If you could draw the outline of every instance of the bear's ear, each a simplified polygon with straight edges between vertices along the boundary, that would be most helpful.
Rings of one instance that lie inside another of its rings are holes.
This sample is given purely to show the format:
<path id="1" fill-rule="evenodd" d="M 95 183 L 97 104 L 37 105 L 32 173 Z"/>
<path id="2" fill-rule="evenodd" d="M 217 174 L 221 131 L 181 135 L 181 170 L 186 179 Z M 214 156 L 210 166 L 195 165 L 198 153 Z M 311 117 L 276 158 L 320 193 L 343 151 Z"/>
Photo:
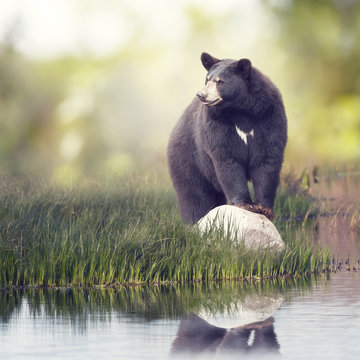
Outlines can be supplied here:
<path id="1" fill-rule="evenodd" d="M 210 54 L 203 52 L 201 55 L 201 61 L 206 70 L 209 71 L 212 66 L 216 63 L 220 61 L 220 60 L 211 56 Z"/>
<path id="2" fill-rule="evenodd" d="M 240 59 L 236 64 L 236 72 L 241 75 L 244 79 L 248 80 L 250 78 L 252 65 L 250 60 L 246 59 Z"/>

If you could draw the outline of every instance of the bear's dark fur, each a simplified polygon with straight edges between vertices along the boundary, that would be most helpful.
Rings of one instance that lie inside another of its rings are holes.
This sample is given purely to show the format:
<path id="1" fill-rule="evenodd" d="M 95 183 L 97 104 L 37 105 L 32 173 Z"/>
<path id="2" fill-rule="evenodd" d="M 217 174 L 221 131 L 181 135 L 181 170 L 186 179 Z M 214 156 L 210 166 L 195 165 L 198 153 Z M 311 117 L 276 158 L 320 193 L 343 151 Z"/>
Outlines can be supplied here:
<path id="1" fill-rule="evenodd" d="M 219 60 L 203 52 L 201 56 L 202 63 L 208 72 L 204 89 L 200 91 L 181 117 L 172 132 L 168 146 L 168 162 L 171 178 L 177 194 L 181 217 L 185 222 L 193 224 L 215 207 L 226 204 L 227 202 L 252 211 L 262 213 L 271 219 L 274 215 L 272 210 L 279 180 L 287 137 L 287 121 L 281 94 L 269 78 L 253 67 L 248 58 L 237 61 L 228 59 Z M 255 194 L 255 203 L 252 203 L 247 184 L 248 179 L 252 182 Z"/>

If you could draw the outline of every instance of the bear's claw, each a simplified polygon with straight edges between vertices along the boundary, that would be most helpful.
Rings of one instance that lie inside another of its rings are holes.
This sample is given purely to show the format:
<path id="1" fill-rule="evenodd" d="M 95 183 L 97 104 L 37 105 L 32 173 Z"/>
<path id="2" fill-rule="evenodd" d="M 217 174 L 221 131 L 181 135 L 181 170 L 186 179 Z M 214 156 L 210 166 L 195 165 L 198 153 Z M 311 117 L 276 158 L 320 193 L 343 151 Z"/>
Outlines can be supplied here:
<path id="1" fill-rule="evenodd" d="M 260 214 L 264 215 L 271 221 L 273 221 L 274 217 L 274 213 L 273 210 L 261 204 L 255 204 L 257 203 L 252 204 L 248 203 L 243 203 L 245 204 L 232 204 L 235 206 L 243 209 L 249 211 Z"/>

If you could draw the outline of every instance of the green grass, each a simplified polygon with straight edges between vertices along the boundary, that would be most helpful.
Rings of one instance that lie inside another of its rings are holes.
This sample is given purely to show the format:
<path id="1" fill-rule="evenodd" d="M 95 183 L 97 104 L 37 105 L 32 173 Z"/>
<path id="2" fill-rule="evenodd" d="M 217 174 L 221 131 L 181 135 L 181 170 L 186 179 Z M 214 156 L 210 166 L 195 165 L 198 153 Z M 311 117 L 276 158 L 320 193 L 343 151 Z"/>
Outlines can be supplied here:
<path id="1" fill-rule="evenodd" d="M 177 282 L 181 284 L 197 282 L 208 282 L 222 280 L 297 277 L 321 271 L 329 265 L 329 256 L 320 249 L 312 249 L 305 240 L 289 231 L 284 230 L 282 234 L 287 243 L 284 251 L 277 255 L 264 251 L 252 252 L 222 236 L 221 231 L 201 235 L 196 228 L 184 226 L 179 218 L 175 195 L 168 180 L 146 176 L 108 180 L 65 187 L 45 185 L 32 181 L 5 179 L 0 180 L 0 287 L 19 286 L 82 286 Z M 278 201 L 276 205 L 277 220 L 287 215 L 288 208 Z M 287 197 L 280 190 L 279 199 Z M 291 202 L 298 206 L 296 198 L 292 198 Z"/>

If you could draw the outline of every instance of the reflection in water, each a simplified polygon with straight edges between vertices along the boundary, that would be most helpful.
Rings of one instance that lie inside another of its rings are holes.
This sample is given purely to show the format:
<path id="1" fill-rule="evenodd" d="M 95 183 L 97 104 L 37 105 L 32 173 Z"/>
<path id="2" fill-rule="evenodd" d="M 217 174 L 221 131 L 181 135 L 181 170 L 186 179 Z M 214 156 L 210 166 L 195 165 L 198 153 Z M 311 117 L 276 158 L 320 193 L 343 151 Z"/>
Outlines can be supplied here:
<path id="1" fill-rule="evenodd" d="M 234 356 L 239 355 L 243 355 L 266 354 L 266 356 L 279 354 L 280 346 L 277 339 L 274 328 L 274 319 L 272 316 L 280 306 L 284 299 L 283 295 L 275 291 L 273 294 L 262 295 L 256 294 L 248 294 L 241 299 L 235 299 L 226 313 L 222 312 L 211 313 L 201 310 L 201 317 L 193 313 L 182 317 L 175 340 L 172 345 L 172 355 L 205 355 L 208 357 L 212 355 L 230 355 Z"/>
<path id="2" fill-rule="evenodd" d="M 285 297 L 277 291 L 273 290 L 273 292 L 265 294 L 263 293 L 247 293 L 243 298 L 239 299 L 234 298 L 233 301 L 227 311 L 219 311 L 215 312 L 204 309 L 201 309 L 198 315 L 212 325 L 230 328 L 257 322 L 264 321 L 273 315 L 283 302 Z"/>
<path id="3" fill-rule="evenodd" d="M 176 337 L 172 345 L 171 351 L 173 355 L 215 355 L 246 355 L 263 354 L 270 355 L 280 354 L 279 350 L 280 348 L 274 329 L 274 318 L 272 317 L 260 322 L 256 322 L 241 326 L 228 329 L 214 326 L 210 324 L 195 314 L 190 314 L 182 318 L 179 327 Z"/>
<path id="4" fill-rule="evenodd" d="M 188 358 L 188 353 L 205 358 L 214 357 L 224 358 L 264 353 L 263 358 L 268 358 L 269 354 L 277 354 L 285 348 L 289 339 L 284 339 L 284 328 L 288 327 L 287 322 L 277 320 L 284 318 L 282 310 L 291 302 L 294 295 L 298 298 L 309 294 L 311 289 L 317 288 L 317 280 L 305 280 L 277 282 L 266 281 L 253 283 L 237 282 L 206 285 L 195 285 L 191 287 L 169 286 L 105 289 L 52 289 L 11 291 L 7 292 L 0 291 L 0 340 L 1 354 L 5 358 L 22 354 L 28 354 L 25 358 L 49 359 L 57 348 L 57 358 L 64 358 L 64 352 L 70 354 L 69 358 L 75 357 L 81 359 L 115 358 L 115 354 L 122 354 L 119 358 L 164 359 L 175 354 Z M 41 343 L 42 358 L 38 356 L 37 343 Z M 18 344 L 18 337 L 24 339 Z M 297 333 L 293 329 L 291 337 Z"/>
<path id="5" fill-rule="evenodd" d="M 212 352 L 212 354 L 249 354 L 263 352 L 277 353 L 279 348 L 274 329 L 272 315 L 284 300 L 283 292 L 295 286 L 294 282 L 223 283 L 208 285 L 195 285 L 191 287 L 169 286 L 124 288 L 114 289 L 51 289 L 0 291 L 0 324 L 8 324 L 12 325 L 30 318 L 34 326 L 32 331 L 46 328 L 49 333 L 57 334 L 50 325 L 54 319 L 57 328 L 69 329 L 71 334 L 85 335 L 92 332 L 97 323 L 104 324 L 104 332 L 112 324 L 123 324 L 127 328 L 129 323 L 149 324 L 149 328 L 156 329 L 150 323 L 181 318 L 176 339 L 173 343 L 172 354 L 196 353 L 200 354 Z M 310 284 L 302 280 L 297 286 L 307 288 Z M 169 356 L 170 343 L 163 356 Z M 171 340 L 175 334 L 175 327 Z M 133 336 L 140 336 L 136 332 Z"/>
<path id="6" fill-rule="evenodd" d="M 313 238 L 315 243 L 323 248 L 328 247 L 336 258 L 343 261 L 349 258 L 355 261 L 360 260 L 360 235 L 359 228 L 350 226 L 351 216 L 354 211 L 359 208 L 360 182 L 360 176 L 357 172 L 353 174 L 347 174 L 339 175 L 335 178 L 322 181 L 317 188 L 315 186 L 313 195 L 320 199 L 320 204 L 322 211 L 332 214 L 331 216 L 320 217 L 317 221 L 317 233 Z"/>
<path id="7" fill-rule="evenodd" d="M 216 321 L 215 326 L 220 321 L 222 326 L 228 326 L 224 321 L 240 326 L 242 322 L 249 322 L 262 319 L 246 318 L 250 311 L 251 306 L 255 306 L 254 312 L 259 314 L 263 311 L 263 319 L 270 312 L 265 310 L 272 307 L 271 302 L 280 300 L 284 291 L 291 288 L 296 284 L 292 281 L 273 282 L 267 281 L 254 284 L 245 282 L 217 283 L 205 285 L 199 284 L 187 287 L 177 285 L 133 287 L 126 287 L 115 289 L 33 289 L 0 291 L 0 323 L 7 323 L 13 318 L 21 316 L 22 307 L 26 306 L 33 317 L 59 318 L 72 324 L 77 329 L 83 327 L 86 331 L 87 321 L 109 321 L 110 313 L 115 313 L 120 317 L 125 316 L 148 321 L 167 318 L 178 318 L 185 314 L 192 313 L 200 314 L 211 322 Z M 296 287 L 309 288 L 311 282 L 304 280 L 297 280 Z"/>
<path id="8" fill-rule="evenodd" d="M 330 254 L 335 257 L 335 259 L 343 263 L 348 259 L 355 264 L 360 258 L 360 233 L 351 229 L 348 219 L 343 215 L 337 215 L 335 216 L 325 217 L 325 216 L 318 219 L 312 235 L 313 243 L 321 247 L 330 249 Z"/>
<path id="9" fill-rule="evenodd" d="M 192 352 L 191 357 L 211 358 L 239 358 L 266 350 L 266 354 L 255 358 L 268 359 L 270 353 L 281 353 L 284 359 L 357 359 L 360 351 L 358 336 L 360 329 L 360 280 L 359 273 L 339 272 L 332 275 L 328 281 L 325 277 L 304 281 L 277 283 L 266 281 L 253 284 L 236 283 L 208 286 L 178 287 L 174 286 L 112 289 L 104 290 L 36 290 L 0 292 L 0 359 L 76 359 L 80 360 L 103 359 L 169 359 L 171 349 L 178 355 L 175 339 L 188 327 L 185 320 L 192 315 L 194 335 L 189 337 L 193 344 L 187 342 L 183 358 L 187 358 L 192 346 L 198 346 L 197 353 Z M 209 341 L 207 330 L 215 328 L 221 331 L 220 341 Z M 254 324 L 255 314 L 260 319 L 273 311 L 274 324 L 267 318 L 263 324 Z M 286 298 L 277 311 L 267 299 L 280 299 Z M 270 309 L 265 313 L 258 310 L 262 299 L 264 308 Z M 222 319 L 234 321 L 227 327 Z M 205 342 L 207 350 L 205 354 L 201 349 Z M 199 322 L 199 315 L 209 314 Z M 244 320 L 252 324 L 244 327 Z M 219 325 L 211 324 L 213 318 Z M 233 314 L 234 308 L 240 312 Z M 230 351 L 232 355 L 223 356 Z"/>
<path id="10" fill-rule="evenodd" d="M 313 186 L 311 195 L 317 200 L 317 204 L 319 204 L 321 215 L 307 218 L 305 223 L 303 218 L 300 218 L 295 221 L 289 221 L 277 224 L 285 240 L 288 233 L 295 238 L 300 238 L 311 239 L 313 244 L 324 249 L 329 249 L 330 256 L 334 256 L 336 260 L 344 263 L 347 259 L 354 264 L 360 260 L 360 221 L 352 221 L 352 216 L 360 211 L 359 194 L 360 196 L 360 177 L 359 173 L 321 181 Z"/>

